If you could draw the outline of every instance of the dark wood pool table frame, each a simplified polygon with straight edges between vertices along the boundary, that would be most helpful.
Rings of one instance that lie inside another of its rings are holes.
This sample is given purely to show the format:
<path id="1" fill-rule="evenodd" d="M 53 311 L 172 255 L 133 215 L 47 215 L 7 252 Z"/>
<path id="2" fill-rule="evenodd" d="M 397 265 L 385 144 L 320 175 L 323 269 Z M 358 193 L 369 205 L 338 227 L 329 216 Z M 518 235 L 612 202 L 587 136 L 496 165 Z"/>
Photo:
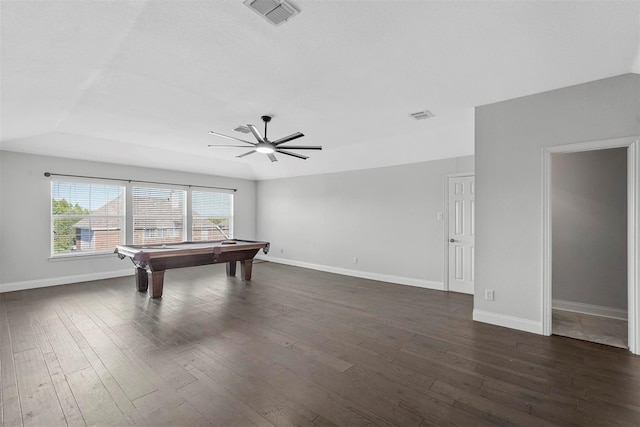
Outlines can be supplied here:
<path id="1" fill-rule="evenodd" d="M 168 243 L 164 245 L 127 245 L 117 246 L 115 252 L 121 260 L 129 256 L 135 267 L 136 285 L 139 292 L 148 291 L 151 298 L 158 298 L 162 296 L 165 270 L 211 264 L 226 263 L 226 271 L 228 276 L 236 276 L 236 262 L 241 261 L 241 274 L 242 280 L 251 280 L 253 259 L 261 248 L 266 255 L 270 246 L 269 242 L 233 239 L 231 243 L 227 241 Z"/>

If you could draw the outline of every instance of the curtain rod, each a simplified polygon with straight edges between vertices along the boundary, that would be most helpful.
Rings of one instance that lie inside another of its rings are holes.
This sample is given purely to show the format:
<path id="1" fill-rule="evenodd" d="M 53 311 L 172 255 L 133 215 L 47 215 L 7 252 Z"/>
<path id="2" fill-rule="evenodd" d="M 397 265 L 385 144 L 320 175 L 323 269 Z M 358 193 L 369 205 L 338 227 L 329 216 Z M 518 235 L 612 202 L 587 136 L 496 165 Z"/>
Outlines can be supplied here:
<path id="1" fill-rule="evenodd" d="M 190 187 L 204 188 L 226 190 L 237 192 L 236 188 L 217 187 L 209 186 L 195 185 L 191 185 L 171 183 L 151 181 L 136 180 L 126 179 L 110 178 L 78 175 L 63 174 L 44 172 L 44 177 L 56 176 L 69 177 L 80 178 L 99 179 L 108 180 L 129 182 L 152 184 L 171 185 L 187 187 L 192 188 Z"/>

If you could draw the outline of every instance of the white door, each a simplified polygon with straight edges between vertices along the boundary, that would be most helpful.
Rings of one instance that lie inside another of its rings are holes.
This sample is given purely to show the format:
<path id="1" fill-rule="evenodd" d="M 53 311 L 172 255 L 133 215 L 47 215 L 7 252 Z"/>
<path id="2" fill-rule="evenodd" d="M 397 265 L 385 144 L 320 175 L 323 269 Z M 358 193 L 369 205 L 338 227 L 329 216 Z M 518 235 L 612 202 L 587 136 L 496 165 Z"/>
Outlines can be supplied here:
<path id="1" fill-rule="evenodd" d="M 462 176 L 460 177 L 450 177 L 448 187 L 448 285 L 450 291 L 472 294 L 474 293 L 474 245 L 475 225 L 474 214 L 475 176 Z"/>

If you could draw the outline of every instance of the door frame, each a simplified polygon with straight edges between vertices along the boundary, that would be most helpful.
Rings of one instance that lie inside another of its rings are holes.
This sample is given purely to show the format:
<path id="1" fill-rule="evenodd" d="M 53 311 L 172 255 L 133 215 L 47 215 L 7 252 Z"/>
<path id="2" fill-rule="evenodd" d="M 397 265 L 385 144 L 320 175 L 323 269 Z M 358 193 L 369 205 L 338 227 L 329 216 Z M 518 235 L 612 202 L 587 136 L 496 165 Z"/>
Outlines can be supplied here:
<path id="1" fill-rule="evenodd" d="M 635 354 L 640 354 L 640 318 L 638 310 L 640 309 L 640 281 L 638 265 L 640 196 L 639 192 L 638 175 L 640 168 L 640 161 L 639 152 L 640 140 L 638 136 L 627 137 L 570 144 L 547 147 L 543 147 L 543 226 L 542 253 L 543 257 L 541 314 L 543 335 L 552 335 L 552 247 L 551 243 L 552 233 L 551 200 L 551 155 L 557 153 L 567 153 L 598 150 L 613 148 L 627 148 L 627 226 L 628 278 L 628 340 L 629 350 Z"/>
<path id="2" fill-rule="evenodd" d="M 444 207 L 443 211 L 444 231 L 444 275 L 443 290 L 449 292 L 449 187 L 451 178 L 466 177 L 471 176 L 475 177 L 475 171 L 468 171 L 470 172 L 465 172 L 446 174 L 444 182 Z M 474 287 L 474 294 L 475 292 L 475 285 Z"/>

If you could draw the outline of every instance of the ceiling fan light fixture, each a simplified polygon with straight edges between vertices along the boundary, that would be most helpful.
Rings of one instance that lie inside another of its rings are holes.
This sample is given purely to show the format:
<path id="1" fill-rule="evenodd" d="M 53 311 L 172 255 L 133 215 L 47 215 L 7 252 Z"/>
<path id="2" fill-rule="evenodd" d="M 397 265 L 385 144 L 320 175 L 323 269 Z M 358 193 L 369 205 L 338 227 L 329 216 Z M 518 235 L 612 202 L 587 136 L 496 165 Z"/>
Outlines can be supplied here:
<path id="1" fill-rule="evenodd" d="M 258 143 L 255 149 L 257 152 L 267 154 L 271 154 L 275 152 L 275 148 L 270 145 L 262 143 Z"/>

